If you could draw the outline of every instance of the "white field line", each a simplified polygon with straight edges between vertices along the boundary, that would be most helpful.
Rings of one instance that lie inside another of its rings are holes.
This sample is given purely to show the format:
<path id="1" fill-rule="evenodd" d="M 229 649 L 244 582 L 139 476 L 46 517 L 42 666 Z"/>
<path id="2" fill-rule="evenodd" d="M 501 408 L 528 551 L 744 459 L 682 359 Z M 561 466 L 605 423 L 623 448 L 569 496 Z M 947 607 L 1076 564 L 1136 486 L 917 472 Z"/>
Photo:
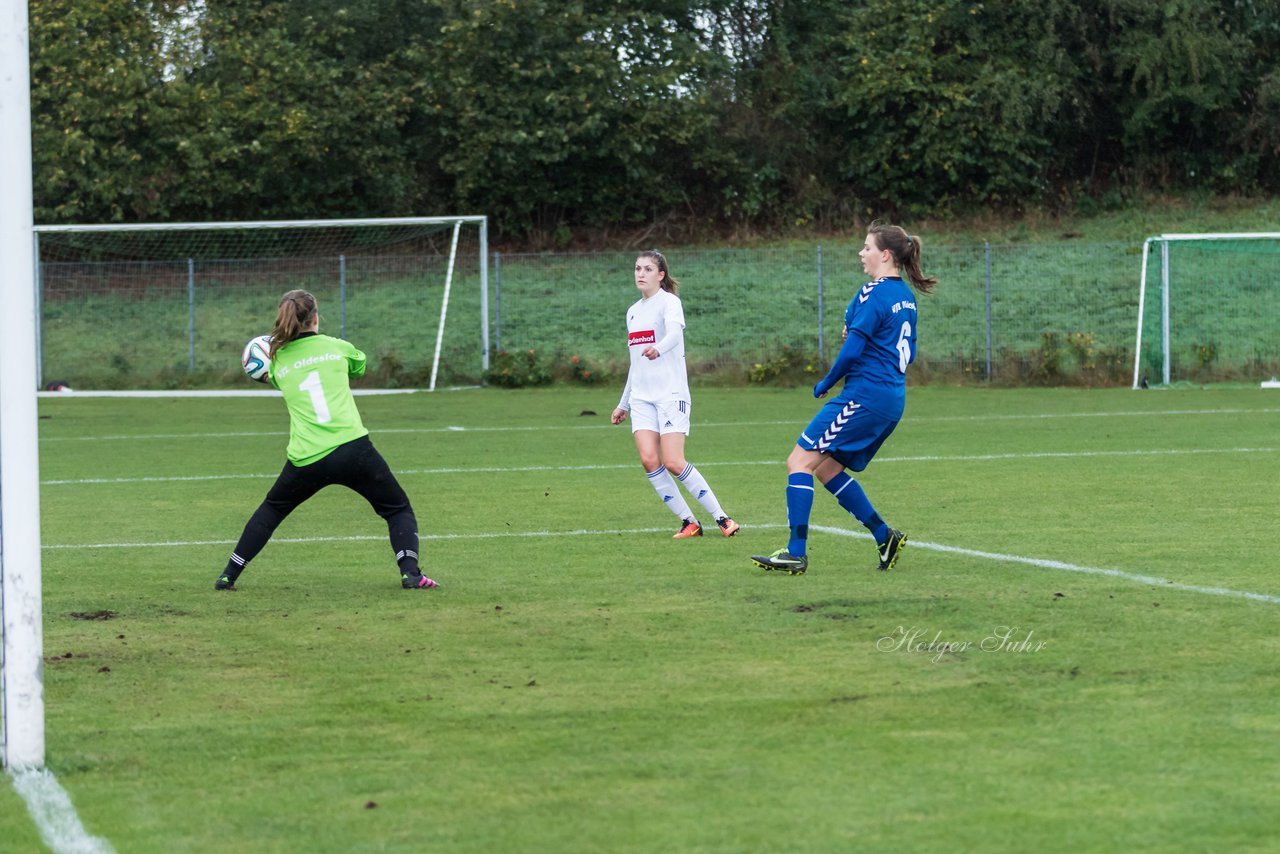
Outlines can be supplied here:
<path id="1" fill-rule="evenodd" d="M 1115 569 L 1079 565 L 1059 561 L 981 551 L 908 539 L 909 549 L 921 549 L 1041 568 L 1114 578 L 1135 583 L 1194 593 L 1221 597 L 1240 598 L 1272 604 L 1280 604 L 1280 596 L 1211 586 L 1191 585 L 1155 576 L 1133 573 Z M 812 526 L 811 529 L 842 536 L 871 539 L 871 534 L 824 526 Z"/>
<path id="2" fill-rule="evenodd" d="M 1279 452 L 1280 448 L 1270 447 L 1251 448 L 1167 449 L 1067 452 L 1038 452 L 1015 454 L 887 456 L 874 458 L 873 464 L 928 462 L 974 462 L 1087 458 L 1202 455 L 1215 454 L 1262 454 Z M 399 469 L 397 475 L 422 475 L 591 471 L 609 471 L 635 469 L 637 462 L 622 464 L 492 467 L 456 467 L 425 469 Z M 277 472 L 212 475 L 189 475 L 104 478 L 53 479 L 41 481 L 42 486 L 171 482 L 197 482 L 244 479 L 267 479 L 279 476 Z M 751 461 L 716 461 L 700 460 L 699 465 L 705 468 L 728 466 L 783 466 L 781 459 Z"/>
<path id="3" fill-rule="evenodd" d="M 1128 572 L 1116 569 L 1078 565 L 1060 561 L 974 550 L 934 543 L 909 540 L 909 547 L 914 550 L 921 549 L 1054 570 L 1108 577 L 1130 582 L 1210 596 L 1247 599 L 1272 604 L 1280 604 L 1280 596 L 1226 588 L 1186 584 L 1156 576 Z M 517 531 L 459 534 L 420 535 L 423 541 L 503 539 L 508 538 L 548 538 L 668 533 L 669 527 L 600 530 L 580 529 L 560 531 Z M 196 546 L 233 546 L 236 541 L 229 539 L 214 540 L 44 545 L 47 550 L 124 549 L 135 548 L 186 548 Z M 384 534 L 338 537 L 272 538 L 271 543 L 294 544 L 308 544 L 328 542 L 382 541 L 387 538 Z M 842 528 L 814 525 L 811 530 L 852 538 L 871 539 L 871 534 Z M 752 529 L 786 529 L 786 525 L 774 523 L 752 524 Z"/>
<path id="4" fill-rule="evenodd" d="M 1180 410 L 1005 414 L 959 416 L 909 416 L 912 424 L 956 422 L 1042 420 L 1073 418 L 1209 416 L 1280 413 L 1280 407 L 1195 409 Z M 177 440 L 287 436 L 287 430 L 274 431 L 237 431 L 192 433 L 87 435 L 56 437 L 41 437 L 42 442 L 158 440 Z M 623 429 L 609 424 L 592 423 L 572 425 L 510 426 L 472 426 L 456 425 L 437 427 L 377 429 L 373 435 L 404 433 L 415 434 L 473 432 L 527 432 Z M 761 421 L 695 422 L 694 426 L 700 428 L 719 428 L 777 426 L 791 425 L 799 429 L 804 423 L 798 419 Z"/>
<path id="5" fill-rule="evenodd" d="M 500 539 L 505 538 L 538 538 L 658 533 L 667 532 L 668 527 L 603 530 L 580 529 L 564 531 L 511 531 L 484 533 L 452 534 L 421 534 L 419 539 L 423 541 Z M 43 545 L 44 549 L 52 550 L 75 549 L 139 548 L 157 548 L 226 545 L 234 545 L 237 541 L 233 539 L 219 539 L 217 540 L 79 544 L 69 544 Z M 272 537 L 270 543 L 304 544 L 330 542 L 382 541 L 387 538 L 385 534 L 369 535 L 292 538 Z M 752 526 L 759 528 L 782 528 L 787 526 L 776 524 Z"/>
<path id="6" fill-rule="evenodd" d="M 11 772 L 14 788 L 24 800 L 46 846 L 56 854 L 113 854 L 114 850 L 110 843 L 87 832 L 73 806 L 69 796 L 50 772 L 45 769 L 24 769 Z"/>

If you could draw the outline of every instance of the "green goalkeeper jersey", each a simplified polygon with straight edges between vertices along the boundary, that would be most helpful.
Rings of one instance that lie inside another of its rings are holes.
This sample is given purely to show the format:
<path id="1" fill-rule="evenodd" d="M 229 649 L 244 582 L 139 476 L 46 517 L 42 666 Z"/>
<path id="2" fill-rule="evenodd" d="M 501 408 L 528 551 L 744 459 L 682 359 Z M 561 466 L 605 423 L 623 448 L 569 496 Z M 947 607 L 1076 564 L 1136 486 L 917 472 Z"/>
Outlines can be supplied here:
<path id="1" fill-rule="evenodd" d="M 270 382 L 282 392 L 290 415 L 290 437 L 286 456 L 295 465 L 304 466 L 320 460 L 339 446 L 369 434 L 363 424 L 350 389 L 349 378 L 362 376 L 366 369 L 366 355 L 347 341 L 313 333 L 307 333 L 280 348 L 270 366 Z"/>

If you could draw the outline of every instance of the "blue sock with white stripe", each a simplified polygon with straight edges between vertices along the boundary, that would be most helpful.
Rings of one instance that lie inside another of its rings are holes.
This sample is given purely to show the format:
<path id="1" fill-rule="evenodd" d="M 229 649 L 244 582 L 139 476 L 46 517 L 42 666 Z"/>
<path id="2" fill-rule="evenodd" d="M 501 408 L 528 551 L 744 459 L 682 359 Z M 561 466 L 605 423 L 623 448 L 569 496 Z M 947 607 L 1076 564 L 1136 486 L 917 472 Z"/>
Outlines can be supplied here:
<path id="1" fill-rule="evenodd" d="M 877 514 L 859 483 L 846 473 L 842 471 L 825 484 L 826 488 L 836 497 L 840 506 L 850 513 L 874 535 L 878 543 L 882 543 L 887 536 L 888 527 Z"/>
<path id="2" fill-rule="evenodd" d="M 813 475 L 803 472 L 789 474 L 786 495 L 790 537 L 787 550 L 793 556 L 802 556 L 807 554 L 807 541 L 808 527 L 814 496 Z"/>

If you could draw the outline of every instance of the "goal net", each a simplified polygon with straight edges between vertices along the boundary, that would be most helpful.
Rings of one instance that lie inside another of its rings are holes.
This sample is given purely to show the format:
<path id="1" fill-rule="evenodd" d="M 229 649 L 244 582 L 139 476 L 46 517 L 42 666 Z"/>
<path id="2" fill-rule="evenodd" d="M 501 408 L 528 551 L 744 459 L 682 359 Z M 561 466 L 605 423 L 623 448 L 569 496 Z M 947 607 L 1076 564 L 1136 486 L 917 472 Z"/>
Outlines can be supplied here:
<path id="1" fill-rule="evenodd" d="M 479 382 L 488 363 L 487 218 L 472 216 L 353 220 L 102 226 L 36 226 L 37 374 L 41 388 L 60 382 L 77 389 L 209 388 L 243 386 L 240 355 L 246 340 L 269 332 L 281 294 L 296 287 L 312 292 L 319 301 L 323 332 L 350 340 L 371 357 L 367 385 L 385 388 L 426 388 Z"/>
<path id="2" fill-rule="evenodd" d="M 1280 233 L 1167 234 L 1146 239 L 1143 249 L 1132 387 L 1179 382 L 1246 381 L 1268 380 L 1280 374 Z"/>

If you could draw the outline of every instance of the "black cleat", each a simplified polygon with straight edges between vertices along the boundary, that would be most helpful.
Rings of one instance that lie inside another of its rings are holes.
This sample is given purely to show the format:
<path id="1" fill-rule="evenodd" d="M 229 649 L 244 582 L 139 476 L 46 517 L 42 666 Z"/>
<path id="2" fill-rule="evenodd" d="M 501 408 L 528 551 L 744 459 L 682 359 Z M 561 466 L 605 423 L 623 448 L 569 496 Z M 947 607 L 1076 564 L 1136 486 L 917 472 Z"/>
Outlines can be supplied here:
<path id="1" fill-rule="evenodd" d="M 232 591 L 236 590 L 235 581 L 229 574 L 223 573 L 216 579 L 214 589 L 217 590 L 228 590 Z"/>
<path id="2" fill-rule="evenodd" d="M 429 589 L 439 587 L 439 584 L 435 581 L 418 572 L 414 574 L 402 574 L 402 589 Z"/>
<path id="3" fill-rule="evenodd" d="M 907 543 L 907 536 L 899 530 L 890 528 L 888 539 L 878 547 L 880 560 L 878 568 L 881 572 L 890 570 L 895 564 Z"/>
<path id="4" fill-rule="evenodd" d="M 800 575 L 806 572 L 808 564 L 807 555 L 793 556 L 784 549 L 780 549 L 767 556 L 752 556 L 751 560 L 757 565 L 767 570 L 787 572 L 792 575 Z"/>

